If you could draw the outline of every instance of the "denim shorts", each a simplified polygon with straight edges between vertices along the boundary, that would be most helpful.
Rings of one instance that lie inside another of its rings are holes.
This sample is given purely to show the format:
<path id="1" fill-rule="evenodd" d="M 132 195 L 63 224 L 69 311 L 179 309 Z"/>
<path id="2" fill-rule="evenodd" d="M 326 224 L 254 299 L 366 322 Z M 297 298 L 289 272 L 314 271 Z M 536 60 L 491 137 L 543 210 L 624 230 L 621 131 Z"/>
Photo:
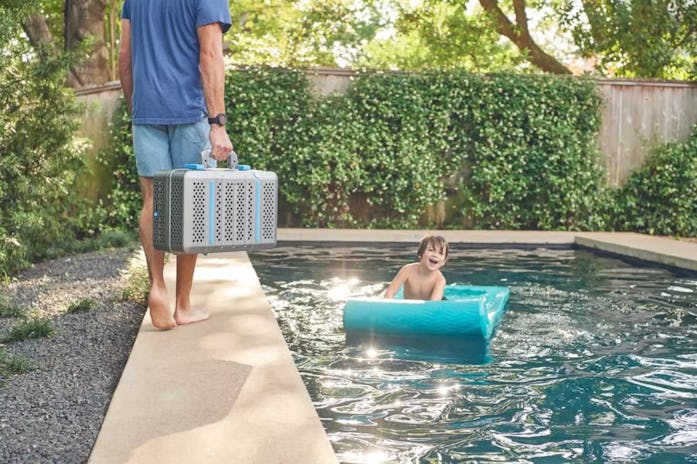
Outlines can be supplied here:
<path id="1" fill-rule="evenodd" d="M 142 177 L 152 177 L 158 172 L 182 167 L 186 164 L 193 163 L 201 163 L 201 151 L 210 148 L 209 138 L 210 126 L 205 118 L 198 122 L 189 124 L 157 125 L 132 125 L 134 151 L 138 175 Z"/>

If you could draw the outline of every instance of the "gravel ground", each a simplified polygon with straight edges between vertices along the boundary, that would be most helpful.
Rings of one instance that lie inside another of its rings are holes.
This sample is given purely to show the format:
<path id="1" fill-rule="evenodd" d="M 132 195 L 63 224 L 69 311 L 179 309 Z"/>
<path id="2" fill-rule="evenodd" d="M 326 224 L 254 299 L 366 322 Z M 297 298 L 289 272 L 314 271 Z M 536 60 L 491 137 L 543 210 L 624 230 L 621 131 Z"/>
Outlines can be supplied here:
<path id="1" fill-rule="evenodd" d="M 131 350 L 146 308 L 142 304 L 121 301 L 122 290 L 126 285 L 127 272 L 134 256 L 133 249 L 114 249 L 61 258 L 37 264 L 8 283 L 0 283 L 0 297 L 9 298 L 12 304 L 27 309 L 33 315 L 49 318 L 55 331 L 48 337 L 1 344 L 0 350 L 27 358 L 33 366 L 33 370 L 0 379 L 0 463 L 86 463 L 100 428 L 111 398 Z M 66 310 L 69 304 L 91 297 L 98 304 L 90 311 L 68 314 Z M 17 318 L 0 318 L 0 340 L 4 337 L 10 327 L 22 320 Z"/>

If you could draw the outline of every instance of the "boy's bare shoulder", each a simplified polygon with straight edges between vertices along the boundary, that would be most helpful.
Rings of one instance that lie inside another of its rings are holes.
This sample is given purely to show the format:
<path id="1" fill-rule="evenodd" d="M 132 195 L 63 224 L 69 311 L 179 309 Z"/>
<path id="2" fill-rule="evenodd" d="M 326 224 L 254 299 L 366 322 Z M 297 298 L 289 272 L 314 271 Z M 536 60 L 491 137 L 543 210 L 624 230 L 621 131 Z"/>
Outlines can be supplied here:
<path id="1" fill-rule="evenodd" d="M 401 269 L 401 271 L 406 272 L 411 272 L 418 267 L 419 263 L 407 263 L 409 264 L 405 264 Z"/>

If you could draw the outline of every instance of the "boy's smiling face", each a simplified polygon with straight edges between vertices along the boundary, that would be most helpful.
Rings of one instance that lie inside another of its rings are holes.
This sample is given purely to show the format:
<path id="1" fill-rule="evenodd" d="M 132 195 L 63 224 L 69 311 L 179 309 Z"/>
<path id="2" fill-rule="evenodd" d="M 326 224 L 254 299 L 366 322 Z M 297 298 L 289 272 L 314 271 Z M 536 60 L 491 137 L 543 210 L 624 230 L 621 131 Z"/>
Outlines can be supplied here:
<path id="1" fill-rule="evenodd" d="M 420 258 L 420 262 L 422 266 L 426 267 L 429 271 L 434 271 L 438 270 L 445 265 L 446 259 L 446 249 L 440 249 L 433 244 L 429 244 L 424 252 Z"/>

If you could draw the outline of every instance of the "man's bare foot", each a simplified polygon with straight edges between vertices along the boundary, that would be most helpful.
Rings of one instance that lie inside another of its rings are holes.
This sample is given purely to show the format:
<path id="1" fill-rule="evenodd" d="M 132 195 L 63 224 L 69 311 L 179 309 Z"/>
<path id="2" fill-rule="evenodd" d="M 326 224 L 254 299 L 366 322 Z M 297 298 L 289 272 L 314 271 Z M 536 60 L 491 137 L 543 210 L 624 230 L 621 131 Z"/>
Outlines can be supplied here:
<path id="1" fill-rule="evenodd" d="M 163 330 L 169 330 L 174 328 L 177 324 L 170 311 L 166 289 L 156 287 L 152 287 L 149 292 L 148 303 L 152 324 L 157 328 Z"/>
<path id="2" fill-rule="evenodd" d="M 174 318 L 177 324 L 180 325 L 190 324 L 202 321 L 209 319 L 210 315 L 208 311 L 198 309 L 194 309 L 184 310 L 176 309 L 175 311 Z"/>

